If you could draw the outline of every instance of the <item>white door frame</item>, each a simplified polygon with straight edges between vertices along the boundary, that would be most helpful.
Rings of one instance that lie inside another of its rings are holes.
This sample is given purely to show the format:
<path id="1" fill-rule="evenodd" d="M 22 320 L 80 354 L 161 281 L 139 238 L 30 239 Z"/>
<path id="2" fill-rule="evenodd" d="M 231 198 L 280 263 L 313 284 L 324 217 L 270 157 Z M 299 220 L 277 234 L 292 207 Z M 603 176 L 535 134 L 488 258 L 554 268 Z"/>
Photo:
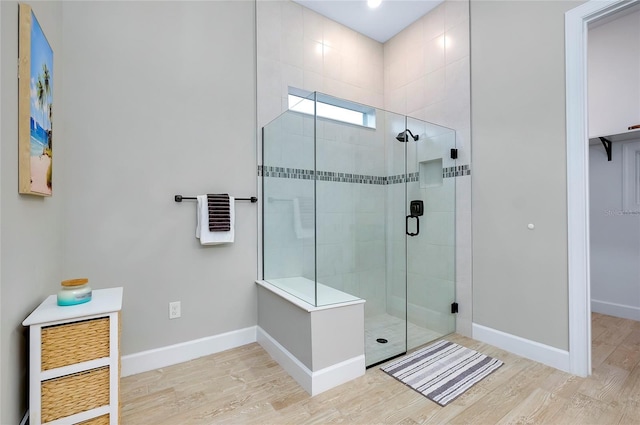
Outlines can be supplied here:
<path id="1" fill-rule="evenodd" d="M 589 23 L 640 2 L 640 0 L 591 0 L 565 13 L 566 98 L 567 164 L 568 255 L 569 323 L 569 349 L 571 373 L 581 376 L 588 376 L 591 372 L 591 318 L 590 295 L 589 198 L 587 86 L 587 29 Z"/>
<path id="2" fill-rule="evenodd" d="M 2 104 L 1 88 L 2 84 L 0 80 L 0 140 L 2 137 L 2 132 L 1 128 L 2 116 L 1 109 L 2 111 L 1 102 Z M 0 338 L 2 338 L 2 327 L 1 323 L 2 323 L 1 307 L 2 301 L 0 295 Z M 2 399 L 1 394 L 2 392 L 0 387 L 0 422 L 2 419 Z M 2 370 L 2 362 L 0 361 L 0 382 L 3 382 L 1 378 L 2 373 L 1 368 Z M 0 71 L 2 68 L 2 64 L 1 53 L 0 56 Z M 1 13 L 2 7 L 0 4 L 0 23 L 2 20 Z M 1 252 L 0 254 L 0 272 L 1 270 L 1 265 L 2 261 Z M 2 282 L 0 278 L 0 293 L 2 292 L 1 288 L 2 286 Z M 1 44 L 1 31 L 0 29 L 0 46 Z M 1 360 L 2 355 L 0 352 L 0 360 Z M 0 28 L 2 27 L 0 24 Z"/>

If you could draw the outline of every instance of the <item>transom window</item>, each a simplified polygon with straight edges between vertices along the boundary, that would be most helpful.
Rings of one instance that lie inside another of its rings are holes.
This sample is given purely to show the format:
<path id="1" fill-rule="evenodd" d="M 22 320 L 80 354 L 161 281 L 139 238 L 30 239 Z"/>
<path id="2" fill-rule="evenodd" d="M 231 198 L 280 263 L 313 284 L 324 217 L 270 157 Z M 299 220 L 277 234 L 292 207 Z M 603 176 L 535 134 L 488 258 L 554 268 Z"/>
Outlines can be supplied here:
<path id="1" fill-rule="evenodd" d="M 375 109 L 370 107 L 336 98 L 316 92 L 315 113 L 320 117 L 366 127 L 371 128 L 375 128 Z M 314 94 L 299 89 L 289 88 L 288 103 L 289 110 L 310 115 L 314 115 Z"/>

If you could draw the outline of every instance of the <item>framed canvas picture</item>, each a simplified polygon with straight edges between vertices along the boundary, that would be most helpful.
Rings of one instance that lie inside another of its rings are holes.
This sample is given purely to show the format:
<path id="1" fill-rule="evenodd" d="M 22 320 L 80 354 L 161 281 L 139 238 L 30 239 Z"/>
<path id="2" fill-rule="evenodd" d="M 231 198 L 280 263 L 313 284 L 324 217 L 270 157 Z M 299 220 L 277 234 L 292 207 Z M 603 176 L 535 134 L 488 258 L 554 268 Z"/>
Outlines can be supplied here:
<path id="1" fill-rule="evenodd" d="M 18 106 L 19 116 L 18 120 L 19 156 L 19 193 L 43 196 L 52 196 L 53 130 L 53 91 L 54 87 L 53 64 L 53 51 L 43 31 L 30 6 L 25 4 L 19 4 L 19 93 Z"/>

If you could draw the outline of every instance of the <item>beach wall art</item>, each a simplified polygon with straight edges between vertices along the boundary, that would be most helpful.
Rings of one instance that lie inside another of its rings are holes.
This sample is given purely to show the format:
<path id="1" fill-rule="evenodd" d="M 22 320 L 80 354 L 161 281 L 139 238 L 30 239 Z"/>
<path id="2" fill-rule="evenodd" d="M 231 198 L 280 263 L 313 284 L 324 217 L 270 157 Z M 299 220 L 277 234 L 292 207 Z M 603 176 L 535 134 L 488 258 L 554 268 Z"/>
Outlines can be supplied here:
<path id="1" fill-rule="evenodd" d="M 53 92 L 54 86 L 53 63 L 53 51 L 43 31 L 30 6 L 22 3 L 19 6 L 19 93 L 18 106 L 19 116 L 18 120 L 19 166 L 19 193 L 43 196 L 52 196 L 53 130 Z"/>

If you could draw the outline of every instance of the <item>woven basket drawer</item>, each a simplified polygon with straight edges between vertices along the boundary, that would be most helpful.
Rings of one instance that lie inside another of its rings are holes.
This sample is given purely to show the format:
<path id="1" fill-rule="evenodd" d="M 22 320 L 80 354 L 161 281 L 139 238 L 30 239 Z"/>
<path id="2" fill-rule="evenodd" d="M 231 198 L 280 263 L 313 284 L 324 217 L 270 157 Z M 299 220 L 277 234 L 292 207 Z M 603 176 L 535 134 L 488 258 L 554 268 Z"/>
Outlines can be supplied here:
<path id="1" fill-rule="evenodd" d="M 42 392 L 41 401 L 42 422 L 47 422 L 100 407 L 108 405 L 110 401 L 110 381 L 109 366 L 95 369 L 45 381 L 41 385 Z"/>
<path id="2" fill-rule="evenodd" d="M 104 415 L 76 424 L 77 425 L 108 425 L 110 424 L 109 415 L 107 414 L 108 415 Z"/>
<path id="3" fill-rule="evenodd" d="M 41 340 L 42 371 L 92 360 L 109 357 L 110 353 L 109 341 L 110 329 L 109 317 L 100 318 L 46 327 L 42 327 Z"/>

